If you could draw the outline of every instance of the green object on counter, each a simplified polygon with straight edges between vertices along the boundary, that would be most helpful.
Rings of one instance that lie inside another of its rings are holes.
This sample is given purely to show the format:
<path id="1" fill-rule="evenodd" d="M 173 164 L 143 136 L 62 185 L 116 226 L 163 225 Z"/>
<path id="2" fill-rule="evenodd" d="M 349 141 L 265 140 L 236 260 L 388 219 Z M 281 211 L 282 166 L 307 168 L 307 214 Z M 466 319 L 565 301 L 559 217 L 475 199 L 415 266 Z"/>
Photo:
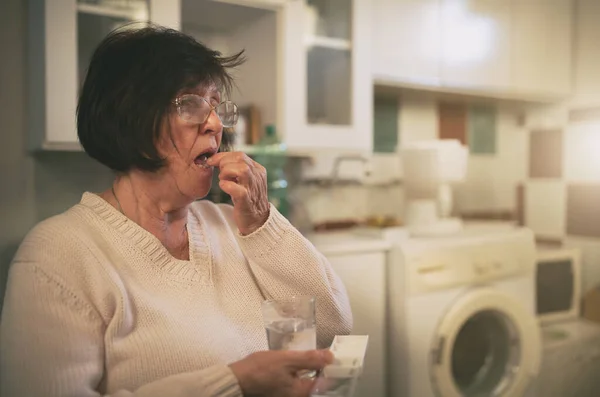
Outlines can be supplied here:
<path id="1" fill-rule="evenodd" d="M 285 172 L 285 167 L 287 163 L 286 146 L 281 142 L 277 136 L 275 127 L 272 125 L 268 125 L 265 130 L 265 134 L 259 142 L 255 152 L 252 156 L 254 160 L 264 166 L 267 172 L 267 188 L 269 200 L 278 210 L 283 216 L 288 217 L 290 208 L 288 197 L 288 184 Z"/>

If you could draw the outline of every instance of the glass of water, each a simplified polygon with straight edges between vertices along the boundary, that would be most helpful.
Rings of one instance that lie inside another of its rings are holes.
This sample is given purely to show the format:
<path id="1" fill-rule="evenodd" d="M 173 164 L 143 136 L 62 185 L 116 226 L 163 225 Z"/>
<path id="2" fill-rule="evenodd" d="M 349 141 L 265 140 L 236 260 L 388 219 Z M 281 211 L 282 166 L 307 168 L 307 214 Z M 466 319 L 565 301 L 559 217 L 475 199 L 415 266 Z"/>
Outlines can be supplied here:
<path id="1" fill-rule="evenodd" d="M 316 349 L 316 329 L 315 306 L 315 298 L 308 296 L 297 296 L 288 298 L 264 301 L 262 305 L 262 312 L 267 335 L 269 350 L 312 350 Z"/>

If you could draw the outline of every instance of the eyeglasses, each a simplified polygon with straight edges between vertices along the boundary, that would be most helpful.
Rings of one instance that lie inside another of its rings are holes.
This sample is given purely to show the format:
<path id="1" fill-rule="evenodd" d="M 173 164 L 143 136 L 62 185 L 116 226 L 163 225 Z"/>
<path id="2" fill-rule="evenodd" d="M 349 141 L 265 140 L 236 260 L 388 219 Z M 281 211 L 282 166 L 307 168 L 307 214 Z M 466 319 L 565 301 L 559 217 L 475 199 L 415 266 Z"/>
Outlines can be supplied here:
<path id="1" fill-rule="evenodd" d="M 187 94 L 179 97 L 174 100 L 178 114 L 182 120 L 192 123 L 204 124 L 213 110 L 215 111 L 221 122 L 224 127 L 229 128 L 236 125 L 238 118 L 238 107 L 233 101 L 225 101 L 213 106 L 203 97 L 193 94 Z"/>

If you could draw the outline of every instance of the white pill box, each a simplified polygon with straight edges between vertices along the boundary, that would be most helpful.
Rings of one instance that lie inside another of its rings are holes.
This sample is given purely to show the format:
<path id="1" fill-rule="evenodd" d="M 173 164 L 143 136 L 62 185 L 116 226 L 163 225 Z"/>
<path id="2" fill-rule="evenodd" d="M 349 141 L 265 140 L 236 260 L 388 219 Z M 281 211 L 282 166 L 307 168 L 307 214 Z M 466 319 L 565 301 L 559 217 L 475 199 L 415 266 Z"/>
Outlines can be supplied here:
<path id="1" fill-rule="evenodd" d="M 361 374 L 368 341 L 368 335 L 352 335 L 348 336 L 336 336 L 330 348 L 334 356 L 334 362 L 323 369 L 316 380 L 311 395 L 313 397 L 353 397 L 357 382 Z"/>
<path id="2" fill-rule="evenodd" d="M 339 335 L 334 337 L 330 350 L 334 355 L 334 362 L 330 365 L 326 366 L 323 371 L 323 375 L 329 378 L 344 378 L 359 377 L 362 371 L 364 360 L 368 343 L 368 335 Z"/>

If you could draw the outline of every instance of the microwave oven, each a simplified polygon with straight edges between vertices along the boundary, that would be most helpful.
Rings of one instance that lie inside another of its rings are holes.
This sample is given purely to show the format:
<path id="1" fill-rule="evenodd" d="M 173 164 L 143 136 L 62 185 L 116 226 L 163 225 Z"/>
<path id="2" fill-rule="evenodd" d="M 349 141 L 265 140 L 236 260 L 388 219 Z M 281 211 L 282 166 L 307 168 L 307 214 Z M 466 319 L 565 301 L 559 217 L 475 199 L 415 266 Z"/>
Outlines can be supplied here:
<path id="1" fill-rule="evenodd" d="M 576 248 L 538 247 L 536 257 L 536 313 L 539 321 L 543 324 L 578 318 L 580 314 L 581 298 L 581 257 L 580 250 Z"/>

